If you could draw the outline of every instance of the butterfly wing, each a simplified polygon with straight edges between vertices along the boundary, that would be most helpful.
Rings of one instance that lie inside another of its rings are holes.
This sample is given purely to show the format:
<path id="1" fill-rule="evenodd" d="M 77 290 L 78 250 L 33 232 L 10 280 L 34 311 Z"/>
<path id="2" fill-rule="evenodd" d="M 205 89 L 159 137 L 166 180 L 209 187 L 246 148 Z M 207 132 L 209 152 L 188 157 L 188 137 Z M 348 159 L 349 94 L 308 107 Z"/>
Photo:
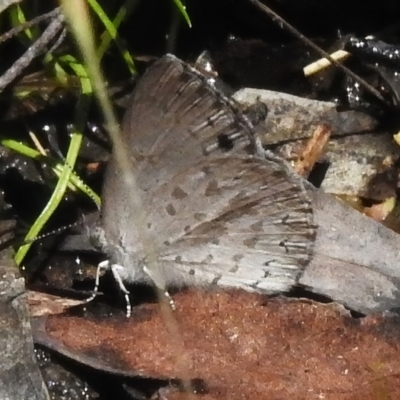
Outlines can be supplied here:
<path id="1" fill-rule="evenodd" d="M 136 280 L 145 261 L 141 237 L 152 238 L 152 246 L 158 253 L 158 271 L 151 272 L 163 275 L 161 281 L 171 284 L 194 283 L 204 285 L 217 282 L 221 285 L 273 292 L 287 289 L 293 284 L 310 257 L 315 232 L 312 223 L 312 214 L 307 195 L 299 179 L 287 169 L 285 162 L 239 157 L 247 152 L 246 146 L 254 150 L 251 124 L 235 108 L 229 101 L 217 92 L 193 69 L 172 56 L 165 56 L 150 67 L 139 83 L 123 125 L 123 137 L 127 147 L 137 161 L 134 173 L 141 193 L 131 194 L 118 169 L 116 161 L 113 157 L 107 169 L 103 191 L 102 224 L 106 243 L 113 261 L 125 266 L 122 277 L 127 280 Z M 140 232 L 135 223 L 138 217 L 130 208 L 130 198 L 138 194 L 146 208 L 147 217 L 146 232 Z"/>
<path id="2" fill-rule="evenodd" d="M 230 100 L 207 83 L 207 80 L 192 67 L 171 55 L 166 55 L 154 63 L 146 72 L 136 87 L 131 105 L 123 121 L 123 138 L 130 150 L 135 152 L 140 162 L 138 166 L 141 172 L 138 180 L 143 189 L 154 185 L 155 174 L 159 183 L 168 181 L 174 172 L 181 170 L 208 155 L 214 153 L 218 156 L 237 148 L 241 150 L 253 140 L 252 125 Z"/>
<path id="3" fill-rule="evenodd" d="M 215 282 L 218 286 L 239 287 L 271 293 L 287 290 L 295 284 L 311 256 L 315 235 L 312 211 L 308 196 L 298 177 L 289 170 L 283 162 L 236 156 L 202 161 L 184 172 L 178 174 L 154 192 L 154 202 L 149 201 L 150 209 L 156 210 L 149 230 L 156 239 L 165 281 L 176 285 L 187 284 L 208 285 Z"/>
<path id="4" fill-rule="evenodd" d="M 204 77 L 195 70 L 172 55 L 166 55 L 154 63 L 146 72 L 139 82 L 134 92 L 131 105 L 126 113 L 123 124 L 122 135 L 126 148 L 136 160 L 134 175 L 141 192 L 136 194 L 131 193 L 119 169 L 119 165 L 113 154 L 107 168 L 102 191 L 102 227 L 109 245 L 129 246 L 134 251 L 135 243 L 140 243 L 140 234 L 135 227 L 134 221 L 139 217 L 132 211 L 130 197 L 138 194 L 145 204 L 154 189 L 168 182 L 172 176 L 206 157 L 221 156 L 235 152 L 244 152 L 252 141 L 252 126 L 230 101 L 210 86 Z"/>

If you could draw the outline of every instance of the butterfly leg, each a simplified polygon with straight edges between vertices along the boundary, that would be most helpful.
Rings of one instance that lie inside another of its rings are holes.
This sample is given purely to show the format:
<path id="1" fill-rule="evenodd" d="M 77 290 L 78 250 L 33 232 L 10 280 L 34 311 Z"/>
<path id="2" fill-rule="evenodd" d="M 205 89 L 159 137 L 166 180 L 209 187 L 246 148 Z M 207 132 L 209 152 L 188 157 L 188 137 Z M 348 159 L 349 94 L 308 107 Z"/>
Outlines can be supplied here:
<path id="1" fill-rule="evenodd" d="M 155 285 L 158 290 L 163 294 L 168 301 L 170 306 L 172 310 L 176 310 L 175 304 L 172 298 L 166 289 L 165 286 L 164 282 L 161 282 L 160 278 L 153 273 L 150 269 L 145 266 L 143 266 L 143 271 L 148 275 Z"/>
<path id="2" fill-rule="evenodd" d="M 107 270 L 110 268 L 109 261 L 107 260 L 100 262 L 97 267 L 96 274 L 95 282 L 95 286 L 93 294 L 89 298 L 85 300 L 86 303 L 91 302 L 98 294 L 98 290 L 99 286 L 100 276 L 102 272 Z"/>
<path id="3" fill-rule="evenodd" d="M 283 165 L 287 167 L 293 172 L 291 167 L 289 163 L 287 162 L 282 158 L 276 155 L 270 150 L 263 147 L 261 139 L 258 135 L 256 138 L 255 136 L 255 153 L 254 155 L 258 158 L 263 159 L 274 162 L 276 164 L 280 166 L 282 166 Z"/>
<path id="4" fill-rule="evenodd" d="M 255 139 L 255 155 L 262 159 L 269 159 L 271 158 L 276 159 L 276 156 L 269 150 L 264 148 L 262 144 L 261 138 L 258 136 L 256 136 Z"/>
<path id="5" fill-rule="evenodd" d="M 123 282 L 119 273 L 119 271 L 123 270 L 124 268 L 123 266 L 116 264 L 112 264 L 111 266 L 111 270 L 114 277 L 118 284 L 120 289 L 124 294 L 126 302 L 126 316 L 128 319 L 131 315 L 131 311 L 132 309 L 129 297 L 129 292 L 126 288 Z"/>

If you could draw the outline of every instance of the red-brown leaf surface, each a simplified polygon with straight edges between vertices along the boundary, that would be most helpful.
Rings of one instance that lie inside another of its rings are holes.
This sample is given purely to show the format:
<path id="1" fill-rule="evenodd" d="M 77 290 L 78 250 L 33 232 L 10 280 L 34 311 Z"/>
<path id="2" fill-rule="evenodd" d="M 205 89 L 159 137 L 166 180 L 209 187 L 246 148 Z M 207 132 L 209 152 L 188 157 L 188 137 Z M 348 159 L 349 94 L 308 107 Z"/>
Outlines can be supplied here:
<path id="1" fill-rule="evenodd" d="M 179 329 L 179 336 L 166 329 L 165 319 L 158 304 L 145 304 L 135 308 L 130 319 L 120 314 L 104 318 L 86 316 L 82 318 L 63 315 L 51 316 L 36 334 L 40 341 L 69 356 L 101 369 L 132 375 L 163 379 L 178 378 L 201 379 L 206 392 L 197 397 L 204 399 L 364 399 L 400 399 L 400 356 L 398 322 L 394 319 L 373 316 L 357 319 L 352 317 L 341 307 L 334 304 L 325 305 L 307 300 L 295 300 L 283 298 L 269 299 L 258 295 L 241 292 L 207 292 L 195 290 L 175 294 L 174 327 Z M 169 393 L 167 399 L 187 398 L 181 393 Z"/>

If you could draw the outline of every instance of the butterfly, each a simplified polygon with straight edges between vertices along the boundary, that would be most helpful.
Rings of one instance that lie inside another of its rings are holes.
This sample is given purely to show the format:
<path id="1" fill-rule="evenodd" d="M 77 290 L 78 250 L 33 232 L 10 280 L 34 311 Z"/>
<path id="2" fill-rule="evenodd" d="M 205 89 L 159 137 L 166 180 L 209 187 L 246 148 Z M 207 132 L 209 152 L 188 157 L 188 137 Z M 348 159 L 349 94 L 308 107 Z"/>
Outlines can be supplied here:
<path id="1" fill-rule="evenodd" d="M 316 231 L 311 204 L 301 179 L 278 157 L 260 156 L 252 124 L 233 102 L 208 83 L 206 78 L 195 69 L 172 55 L 166 55 L 150 66 L 136 87 L 122 125 L 122 142 L 131 159 L 137 190 L 133 194 L 131 186 L 127 185 L 116 154 L 113 153 L 107 167 L 102 192 L 101 222 L 92 232 L 92 236 L 109 259 L 99 265 L 96 283 L 97 289 L 100 270 L 110 268 L 125 295 L 130 315 L 130 303 L 125 283 L 152 283 L 165 292 L 168 287 L 190 286 L 238 288 L 270 294 L 291 290 L 311 258 Z M 139 223 L 142 217 L 131 205 L 132 196 L 138 196 L 144 209 L 145 223 Z M 152 263 L 147 248 L 148 242 L 142 238 L 150 238 Z"/>

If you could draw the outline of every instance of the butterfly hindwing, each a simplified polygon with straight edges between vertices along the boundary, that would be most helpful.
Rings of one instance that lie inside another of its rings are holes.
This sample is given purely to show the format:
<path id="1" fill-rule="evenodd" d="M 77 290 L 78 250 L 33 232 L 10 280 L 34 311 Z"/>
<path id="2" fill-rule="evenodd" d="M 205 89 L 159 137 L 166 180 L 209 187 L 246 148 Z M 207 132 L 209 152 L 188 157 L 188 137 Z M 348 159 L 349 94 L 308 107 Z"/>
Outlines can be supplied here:
<path id="1" fill-rule="evenodd" d="M 157 233 L 157 246 L 160 256 L 160 263 L 165 269 L 166 281 L 169 275 L 175 282 L 192 283 L 207 285 L 214 282 L 220 286 L 242 287 L 268 292 L 284 291 L 292 286 L 311 257 L 315 233 L 312 217 L 312 209 L 305 191 L 294 175 L 289 172 L 285 166 L 256 158 L 238 156 L 209 160 L 198 164 L 172 178 L 168 184 L 161 187 L 152 194 L 159 202 L 147 201 L 156 216 L 150 228 L 153 234 Z"/>

